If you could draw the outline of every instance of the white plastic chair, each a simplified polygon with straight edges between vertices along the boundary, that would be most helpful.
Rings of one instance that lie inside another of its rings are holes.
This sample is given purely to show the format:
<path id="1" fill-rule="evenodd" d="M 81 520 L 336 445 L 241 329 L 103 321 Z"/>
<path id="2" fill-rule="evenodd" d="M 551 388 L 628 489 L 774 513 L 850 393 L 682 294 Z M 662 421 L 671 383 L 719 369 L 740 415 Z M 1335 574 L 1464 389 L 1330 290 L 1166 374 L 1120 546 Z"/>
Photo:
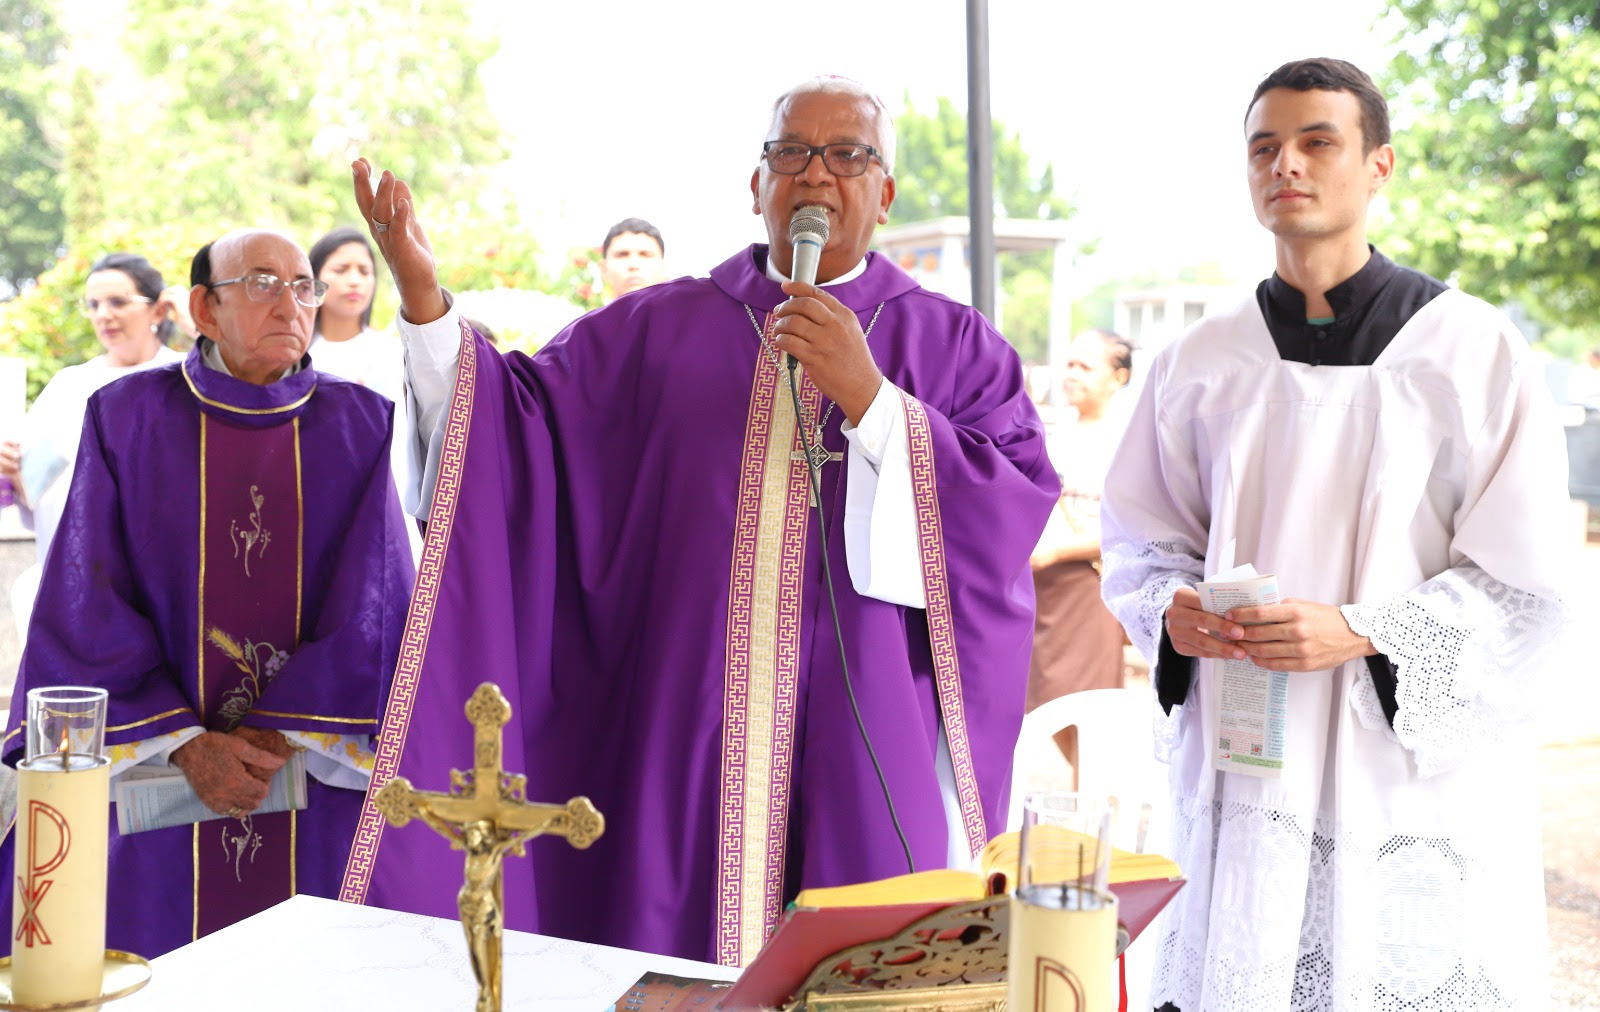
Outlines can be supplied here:
<path id="1" fill-rule="evenodd" d="M 1137 851 L 1141 821 L 1145 824 L 1142 850 L 1170 854 L 1170 807 L 1166 765 L 1154 759 L 1153 723 L 1158 706 L 1153 689 L 1142 687 L 1097 689 L 1074 693 L 1045 703 L 1025 716 L 1014 756 L 1008 829 L 1020 829 L 1023 798 L 1030 792 L 1042 790 L 1075 790 L 1084 794 L 1118 799 L 1119 816 L 1113 836 L 1114 846 Z M 1129 1010 L 1146 1010 L 1161 922 L 1159 918 L 1124 952 Z M 1070 725 L 1078 728 L 1078 771 L 1074 771 L 1058 748 L 1053 735 Z M 1141 818 L 1148 804 L 1148 820 Z"/>

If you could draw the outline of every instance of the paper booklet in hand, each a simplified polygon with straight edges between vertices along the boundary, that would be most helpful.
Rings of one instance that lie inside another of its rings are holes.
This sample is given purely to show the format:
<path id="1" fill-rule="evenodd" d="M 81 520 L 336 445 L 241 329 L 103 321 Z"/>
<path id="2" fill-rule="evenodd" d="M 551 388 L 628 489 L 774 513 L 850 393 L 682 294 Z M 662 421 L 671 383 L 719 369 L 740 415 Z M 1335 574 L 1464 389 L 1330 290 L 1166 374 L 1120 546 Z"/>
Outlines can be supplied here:
<path id="1" fill-rule="evenodd" d="M 119 834 L 124 835 L 227 817 L 205 805 L 191 787 L 181 769 L 175 766 L 159 767 L 135 766 L 120 777 L 113 786 Z M 297 749 L 271 780 L 268 796 L 251 814 L 305 809 L 308 805 L 304 753 Z"/>
<path id="2" fill-rule="evenodd" d="M 1225 659 L 1217 663 L 1218 725 L 1213 736 L 1213 766 L 1220 771 L 1240 773 L 1262 778 L 1279 778 L 1282 774 L 1287 718 L 1288 675 L 1284 672 L 1267 671 L 1248 660 Z M 1278 604 L 1281 599 L 1276 575 L 1259 575 L 1252 564 L 1233 565 L 1234 543 L 1230 541 L 1224 550 L 1221 569 L 1196 587 L 1204 611 L 1220 615 L 1233 608 Z"/>
<path id="3" fill-rule="evenodd" d="M 981 854 L 978 871 L 942 869 L 913 873 L 861 884 L 802 891 L 781 918 L 773 934 L 718 1006 L 723 1009 L 776 1008 L 803 996 L 796 992 L 837 955 L 848 961 L 847 949 L 907 934 L 907 929 L 944 911 L 958 911 L 989 899 L 995 916 L 1005 918 L 1007 892 L 1015 882 L 1019 861 L 1020 834 L 1011 831 L 994 838 Z M 1165 856 L 1112 849 L 1109 890 L 1118 897 L 1118 920 L 1135 939 L 1185 883 L 1178 865 Z M 1077 870 L 1064 864 L 1058 871 L 1063 881 L 1077 877 Z M 859 963 L 844 969 L 859 979 L 867 972 Z M 907 945 L 930 941 L 927 935 L 940 930 L 935 925 Z M 885 965 L 897 962 L 892 953 L 882 953 Z M 923 962 L 920 971 L 931 977 L 934 968 Z M 1004 968 L 1002 940 L 1000 968 Z"/>

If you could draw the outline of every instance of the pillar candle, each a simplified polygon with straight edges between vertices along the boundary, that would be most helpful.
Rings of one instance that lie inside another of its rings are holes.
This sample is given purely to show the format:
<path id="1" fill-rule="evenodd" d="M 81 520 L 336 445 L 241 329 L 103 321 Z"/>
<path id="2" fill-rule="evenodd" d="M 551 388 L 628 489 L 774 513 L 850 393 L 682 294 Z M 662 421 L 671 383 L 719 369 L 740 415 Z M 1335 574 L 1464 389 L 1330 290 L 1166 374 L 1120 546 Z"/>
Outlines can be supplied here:
<path id="1" fill-rule="evenodd" d="M 13 841 L 12 999 L 19 1004 L 44 1004 L 83 1001 L 102 994 L 105 952 L 110 761 L 103 753 L 105 690 L 63 687 L 30 690 L 25 731 L 27 757 L 17 767 L 18 803 Z"/>
<path id="2" fill-rule="evenodd" d="M 1117 931 L 1117 903 L 1112 894 L 1074 885 L 1042 885 L 1025 888 L 1011 897 L 1008 961 L 1008 1009 L 1024 1012 L 1107 1012 L 1115 1007 L 1112 984 L 1115 967 Z"/>
<path id="3" fill-rule="evenodd" d="M 101 757 L 71 755 L 64 766 L 59 756 L 45 756 L 19 763 L 12 935 L 13 996 L 17 1002 L 38 1003 L 84 1000 L 101 994 L 105 941 L 110 761 Z"/>

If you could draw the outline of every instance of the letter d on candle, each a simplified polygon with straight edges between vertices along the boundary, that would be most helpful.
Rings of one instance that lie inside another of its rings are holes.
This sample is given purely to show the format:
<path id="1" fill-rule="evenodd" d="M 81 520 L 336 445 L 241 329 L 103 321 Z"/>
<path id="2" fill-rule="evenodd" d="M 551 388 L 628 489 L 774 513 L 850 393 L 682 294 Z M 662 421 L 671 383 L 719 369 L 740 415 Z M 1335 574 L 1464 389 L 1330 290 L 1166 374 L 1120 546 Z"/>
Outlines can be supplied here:
<path id="1" fill-rule="evenodd" d="M 40 1004 L 81 1001 L 101 995 L 104 970 L 110 762 L 102 753 L 105 706 L 104 690 L 59 688 L 30 690 L 27 728 L 28 758 L 19 764 L 12 934 L 12 995 L 18 1003 Z"/>

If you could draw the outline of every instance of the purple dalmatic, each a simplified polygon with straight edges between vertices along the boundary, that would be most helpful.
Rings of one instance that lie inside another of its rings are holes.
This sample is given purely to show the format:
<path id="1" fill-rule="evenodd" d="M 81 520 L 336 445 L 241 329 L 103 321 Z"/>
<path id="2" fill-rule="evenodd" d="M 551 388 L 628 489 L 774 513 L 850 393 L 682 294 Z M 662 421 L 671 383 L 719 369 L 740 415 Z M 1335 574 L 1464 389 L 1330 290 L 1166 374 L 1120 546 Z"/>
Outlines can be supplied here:
<path id="1" fill-rule="evenodd" d="M 26 690 L 43 685 L 90 685 L 109 689 L 107 745 L 110 749 L 198 724 L 219 732 L 239 725 L 351 735 L 376 734 L 396 660 L 412 572 L 403 517 L 388 468 L 392 405 L 368 390 L 306 369 L 266 387 L 252 385 L 203 366 L 197 349 L 180 365 L 136 374 L 100 390 L 90 401 L 67 509 L 46 565 L 12 708 L 4 759 L 19 759 Z M 361 806 L 361 793 L 312 782 L 305 811 L 219 819 L 120 837 L 111 818 L 108 945 L 152 957 L 299 893 L 335 896 Z M 10 834 L 0 860 L 9 869 Z M 9 924 L 9 889 L 0 922 Z"/>
<path id="2" fill-rule="evenodd" d="M 440 479 L 373 786 L 398 773 L 435 790 L 473 762 L 463 703 L 479 681 L 498 682 L 514 708 L 504 750 L 509 771 L 526 773 L 529 798 L 549 803 L 587 794 L 605 815 L 608 830 L 592 849 L 576 852 L 559 840 L 536 841 L 504 867 L 507 926 L 734 965 L 749 960 L 798 888 L 874 879 L 907 870 L 877 779 L 851 715 L 821 569 L 820 544 L 785 375 L 758 339 L 784 293 L 762 273 L 766 249 L 757 245 L 702 278 L 646 288 L 578 321 L 535 357 L 503 356 L 465 330 Z M 884 258 L 872 254 L 862 277 L 828 289 L 867 324 L 882 307 L 868 342 L 881 369 L 905 397 L 927 610 L 866 598 L 853 591 L 844 550 L 845 480 L 840 463 L 821 468 L 830 557 L 853 689 L 919 869 L 944 866 L 950 840 L 937 772 L 941 726 L 949 745 L 967 852 L 1003 826 L 1012 751 L 1022 713 L 1032 627 L 1032 583 L 1027 559 L 1058 490 L 1015 353 L 977 312 L 921 288 Z M 461 862 L 434 833 L 390 827 L 368 806 L 341 898 L 454 917 Z M 815 386 L 801 378 L 804 425 L 827 414 Z M 835 411 L 823 433 L 829 450 L 846 448 Z"/>

